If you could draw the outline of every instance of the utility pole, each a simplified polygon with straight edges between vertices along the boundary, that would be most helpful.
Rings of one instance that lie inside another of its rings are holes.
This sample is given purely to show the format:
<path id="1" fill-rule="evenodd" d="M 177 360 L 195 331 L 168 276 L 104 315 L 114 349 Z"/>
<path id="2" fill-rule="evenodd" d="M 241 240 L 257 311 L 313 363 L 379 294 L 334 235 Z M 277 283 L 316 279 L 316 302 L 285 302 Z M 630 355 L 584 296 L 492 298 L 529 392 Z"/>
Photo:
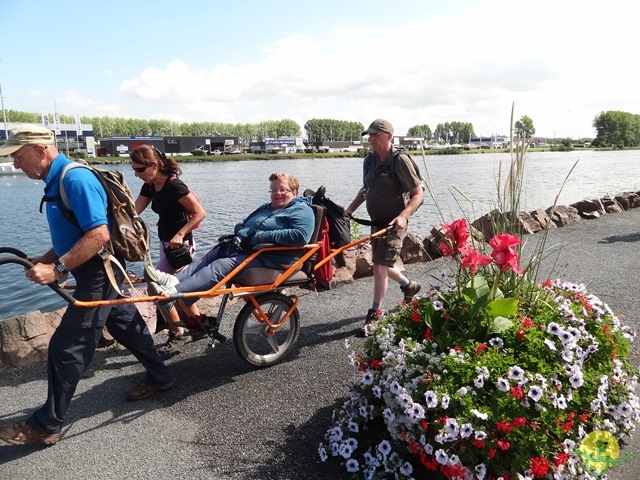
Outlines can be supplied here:
<path id="1" fill-rule="evenodd" d="M 4 102 L 4 96 L 3 98 L 1 83 L 0 84 L 0 101 L 2 109 L 3 121 L 4 122 L 5 140 L 8 138 L 7 125 L 6 115 L 5 111 Z"/>

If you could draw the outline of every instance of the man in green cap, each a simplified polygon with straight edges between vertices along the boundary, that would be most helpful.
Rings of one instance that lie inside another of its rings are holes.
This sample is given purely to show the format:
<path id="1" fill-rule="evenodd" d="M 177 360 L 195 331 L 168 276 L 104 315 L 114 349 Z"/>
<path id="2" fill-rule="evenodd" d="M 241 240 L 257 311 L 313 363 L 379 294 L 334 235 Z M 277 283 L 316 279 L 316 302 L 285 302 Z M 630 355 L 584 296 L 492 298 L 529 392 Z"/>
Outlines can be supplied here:
<path id="1" fill-rule="evenodd" d="M 372 233 L 386 227 L 390 228 L 390 234 L 372 239 L 372 256 L 374 280 L 374 288 L 372 304 L 366 315 L 365 322 L 361 329 L 365 335 L 369 334 L 383 314 L 381 306 L 387 291 L 389 278 L 399 283 L 405 303 L 409 301 L 422 289 L 420 284 L 405 277 L 395 265 L 399 257 L 409 218 L 423 202 L 424 194 L 419 175 L 416 171 L 410 158 L 405 154 L 396 150 L 392 144 L 394 128 L 388 120 L 376 119 L 370 125 L 368 129 L 362 132 L 362 136 L 368 135 L 373 152 L 364 160 L 363 186 L 345 211 L 345 215 L 350 215 L 366 200 L 367 211 L 372 221 Z M 394 171 L 390 172 L 392 164 Z"/>

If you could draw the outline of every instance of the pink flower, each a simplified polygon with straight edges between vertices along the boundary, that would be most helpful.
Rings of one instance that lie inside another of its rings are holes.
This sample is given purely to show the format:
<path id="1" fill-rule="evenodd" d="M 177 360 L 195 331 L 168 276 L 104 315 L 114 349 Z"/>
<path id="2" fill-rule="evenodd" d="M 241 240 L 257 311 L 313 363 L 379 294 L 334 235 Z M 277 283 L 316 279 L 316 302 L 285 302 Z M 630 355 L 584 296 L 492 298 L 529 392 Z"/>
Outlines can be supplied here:
<path id="1" fill-rule="evenodd" d="M 505 271 L 510 268 L 514 273 L 519 274 L 523 272 L 518 265 L 519 259 L 517 251 L 515 247 L 521 243 L 520 239 L 517 236 L 509 234 L 497 234 L 489 241 L 489 245 L 494 249 L 491 255 L 495 264 L 500 267 L 501 271 Z"/>
<path id="2" fill-rule="evenodd" d="M 461 266 L 464 268 L 468 268 L 471 274 L 476 274 L 478 267 L 485 266 L 491 263 L 491 257 L 479 253 L 469 246 L 465 246 L 459 249 L 462 255 L 461 262 Z"/>
<path id="3" fill-rule="evenodd" d="M 440 247 L 441 253 L 445 256 L 452 256 L 458 253 L 462 247 L 466 245 L 469 238 L 468 225 L 466 219 L 458 219 L 449 224 L 443 224 L 442 228 L 443 228 L 445 234 L 445 238 L 449 241 L 440 243 Z"/>

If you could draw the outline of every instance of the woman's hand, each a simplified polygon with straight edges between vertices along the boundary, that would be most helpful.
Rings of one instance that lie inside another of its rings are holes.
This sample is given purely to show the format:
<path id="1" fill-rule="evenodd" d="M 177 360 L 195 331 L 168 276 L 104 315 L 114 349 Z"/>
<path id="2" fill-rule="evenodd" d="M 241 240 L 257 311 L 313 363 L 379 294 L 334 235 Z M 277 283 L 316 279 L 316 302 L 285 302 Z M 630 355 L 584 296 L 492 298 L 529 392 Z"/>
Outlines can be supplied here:
<path id="1" fill-rule="evenodd" d="M 170 247 L 173 249 L 180 247 L 184 242 L 184 235 L 179 232 L 177 232 L 172 238 L 169 243 L 170 243 Z"/>

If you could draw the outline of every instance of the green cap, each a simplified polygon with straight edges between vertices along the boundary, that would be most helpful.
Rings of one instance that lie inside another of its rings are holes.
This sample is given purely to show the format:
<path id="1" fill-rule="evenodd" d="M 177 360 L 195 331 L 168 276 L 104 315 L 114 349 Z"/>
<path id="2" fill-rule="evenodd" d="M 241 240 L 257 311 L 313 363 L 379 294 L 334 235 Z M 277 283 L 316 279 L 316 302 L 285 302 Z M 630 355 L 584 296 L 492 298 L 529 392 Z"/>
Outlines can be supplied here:
<path id="1" fill-rule="evenodd" d="M 392 125 L 389 121 L 382 119 L 375 119 L 370 125 L 368 129 L 361 133 L 362 136 L 369 134 L 382 132 L 386 133 L 393 134 L 394 130 Z"/>

